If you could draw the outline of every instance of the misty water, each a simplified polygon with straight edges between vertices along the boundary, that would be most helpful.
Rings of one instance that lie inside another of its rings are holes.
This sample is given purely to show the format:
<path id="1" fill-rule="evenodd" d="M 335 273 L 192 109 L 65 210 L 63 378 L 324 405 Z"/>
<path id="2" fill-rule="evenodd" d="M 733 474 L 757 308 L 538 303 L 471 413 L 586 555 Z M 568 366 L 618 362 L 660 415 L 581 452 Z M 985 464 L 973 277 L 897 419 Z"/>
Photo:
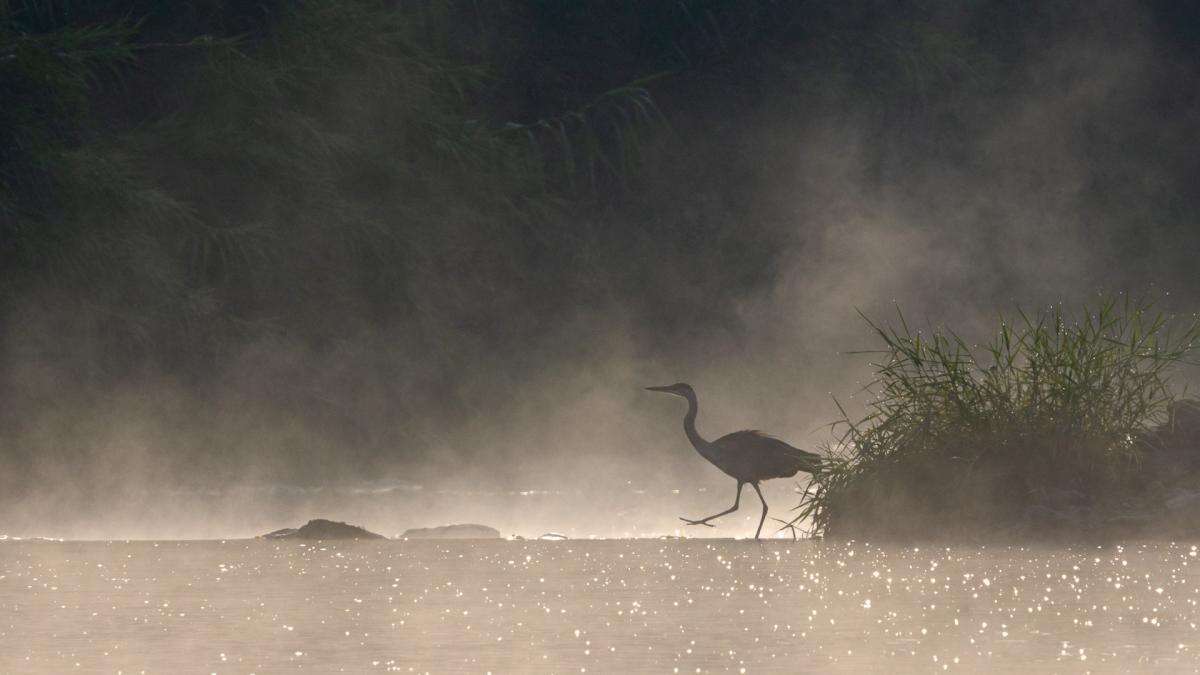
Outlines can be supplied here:
<path id="1" fill-rule="evenodd" d="M 274 542 L 263 540 L 180 542 L 0 541 L 0 672 L 219 673 L 324 672 L 765 672 L 894 670 L 909 671 L 1034 671 L 1193 670 L 1200 666 L 1200 562 L 1195 545 L 1175 543 L 1044 548 L 956 546 L 908 547 L 847 543 L 691 539 L 687 540 Z"/>

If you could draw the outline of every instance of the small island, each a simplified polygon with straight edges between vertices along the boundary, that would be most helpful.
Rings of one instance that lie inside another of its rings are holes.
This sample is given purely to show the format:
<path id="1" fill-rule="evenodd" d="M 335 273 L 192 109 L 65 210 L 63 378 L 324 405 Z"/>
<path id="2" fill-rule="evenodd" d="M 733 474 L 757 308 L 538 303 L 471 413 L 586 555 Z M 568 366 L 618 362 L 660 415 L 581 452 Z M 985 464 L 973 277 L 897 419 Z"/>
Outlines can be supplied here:
<path id="1" fill-rule="evenodd" d="M 263 535 L 259 538 L 270 539 L 330 540 L 386 539 L 383 535 L 377 534 L 360 527 L 341 522 L 322 519 L 314 519 L 299 528 L 284 528 Z"/>
<path id="2" fill-rule="evenodd" d="M 992 340 L 968 339 L 941 327 L 917 332 L 899 314 L 895 326 L 866 321 L 882 344 L 872 353 L 875 376 L 864 405 L 852 412 L 840 407 L 836 438 L 825 447 L 825 462 L 786 529 L 806 524 L 812 534 L 836 539 L 998 541 L 1106 541 L 1152 537 L 1196 537 L 1200 529 L 1200 400 L 1182 394 L 1171 379 L 1173 367 L 1192 364 L 1200 337 L 1200 318 L 1161 314 L 1150 300 L 1103 296 L 1072 316 L 1058 306 L 1001 319 Z"/>
<path id="3" fill-rule="evenodd" d="M 449 525 L 429 528 L 415 528 L 407 530 L 399 537 L 402 539 L 498 539 L 502 537 L 499 531 L 487 526 L 476 524 L 453 524 Z"/>

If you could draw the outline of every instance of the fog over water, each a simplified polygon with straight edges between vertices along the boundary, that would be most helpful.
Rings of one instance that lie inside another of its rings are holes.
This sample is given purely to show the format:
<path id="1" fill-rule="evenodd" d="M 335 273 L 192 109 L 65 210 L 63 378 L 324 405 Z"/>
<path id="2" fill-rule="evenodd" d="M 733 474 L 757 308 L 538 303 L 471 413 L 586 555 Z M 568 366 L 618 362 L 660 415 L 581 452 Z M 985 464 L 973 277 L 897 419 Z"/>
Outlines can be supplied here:
<path id="1" fill-rule="evenodd" d="M 830 439 L 823 425 L 837 417 L 831 394 L 850 405 L 868 373 L 864 358 L 843 352 L 874 346 L 856 310 L 886 319 L 898 304 L 914 323 L 951 326 L 970 335 L 990 329 L 999 310 L 1085 301 L 1099 292 L 1164 293 L 1165 308 L 1192 313 L 1200 304 L 1198 205 L 1200 94 L 1195 18 L 1151 3 L 1073 3 L 1014 29 L 1005 47 L 951 72 L 916 63 L 925 85 L 900 97 L 883 80 L 865 88 L 850 74 L 827 77 L 818 93 L 702 96 L 688 74 L 650 91 L 681 141 L 643 175 L 632 204 L 575 210 L 537 234 L 579 240 L 546 245 L 559 262 L 514 257 L 483 223 L 441 231 L 447 241 L 492 251 L 496 259 L 453 255 L 403 277 L 419 308 L 394 320 L 373 322 L 372 298 L 350 293 L 328 313 L 306 318 L 311 334 L 291 328 L 239 341 L 219 358 L 178 369 L 157 356 L 112 370 L 112 355 L 50 281 L 22 282 L 0 319 L 0 534 L 90 539 L 243 537 L 321 517 L 352 522 L 385 534 L 455 522 L 481 522 L 509 535 L 648 536 L 676 533 L 679 515 L 703 516 L 727 505 L 733 482 L 695 454 L 682 434 L 683 402 L 642 388 L 689 381 L 700 395 L 699 431 L 709 439 L 742 428 L 762 429 L 808 451 Z M 975 37 L 986 18 L 948 5 L 925 19 Z M 708 530 L 687 535 L 748 536 L 758 515 L 752 507 Z M 795 480 L 764 485 L 774 516 L 796 505 Z M 815 60 L 774 85 L 781 91 L 809 86 Z M 276 307 L 285 324 L 305 302 L 299 289 Z M 303 278 L 305 265 L 284 257 L 271 272 Z"/>

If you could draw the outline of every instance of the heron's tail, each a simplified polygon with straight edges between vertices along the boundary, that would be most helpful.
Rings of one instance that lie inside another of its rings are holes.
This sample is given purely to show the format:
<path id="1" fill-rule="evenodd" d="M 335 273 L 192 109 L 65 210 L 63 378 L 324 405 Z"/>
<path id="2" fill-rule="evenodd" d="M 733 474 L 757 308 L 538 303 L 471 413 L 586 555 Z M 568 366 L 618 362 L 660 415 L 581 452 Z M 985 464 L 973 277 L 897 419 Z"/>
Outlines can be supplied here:
<path id="1" fill-rule="evenodd" d="M 793 455 L 795 470 L 792 475 L 796 473 L 803 472 L 811 474 L 814 478 L 818 478 L 822 474 L 826 467 L 826 458 L 818 454 L 794 448 Z"/>

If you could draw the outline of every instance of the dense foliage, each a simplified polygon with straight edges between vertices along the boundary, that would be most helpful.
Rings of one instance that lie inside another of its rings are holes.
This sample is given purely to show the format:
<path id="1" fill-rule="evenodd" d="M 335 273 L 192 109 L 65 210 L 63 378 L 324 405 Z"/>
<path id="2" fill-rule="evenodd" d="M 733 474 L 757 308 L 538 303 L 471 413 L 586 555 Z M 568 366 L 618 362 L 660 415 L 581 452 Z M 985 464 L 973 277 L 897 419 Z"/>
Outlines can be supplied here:
<path id="1" fill-rule="evenodd" d="M 0 0 L 0 401 L 0 437 L 23 439 L 5 448 L 16 465 L 59 450 L 65 437 L 91 438 L 77 420 L 123 387 L 182 392 L 192 401 L 175 411 L 183 438 L 202 438 L 216 417 L 287 429 L 287 446 L 328 437 L 330 447 L 427 449 L 442 443 L 442 429 L 507 396 L 522 378 L 583 351 L 599 317 L 618 317 L 638 330 L 632 349 L 668 354 L 700 332 L 738 335 L 741 302 L 777 281 L 783 251 L 806 246 L 810 235 L 789 185 L 820 182 L 804 172 L 803 131 L 821 121 L 850 119 L 863 136 L 853 180 L 888 185 L 930 169 L 969 174 L 981 161 L 976 140 L 989 129 L 989 110 L 1031 79 L 1024 65 L 1056 47 L 1051 37 L 1107 20 L 1084 2 L 817 2 L 713 0 L 611 3 L 491 0 L 269 0 L 251 3 L 216 0 Z M 1198 161 L 1167 133 L 1148 138 L 1119 119 L 1097 115 L 1087 132 L 1106 169 L 1081 188 L 1081 202 L 1137 204 L 1131 227 L 1151 219 L 1166 237 L 1193 227 L 1196 195 L 1176 190 Z M 1162 44 L 1189 59 L 1196 22 L 1171 3 L 1149 3 L 1146 13 L 1172 32 Z M 1154 85 L 1162 107 L 1194 111 L 1190 72 Z M 219 454 L 248 434 L 238 423 L 195 454 Z M 1164 173 L 1151 180 L 1131 146 L 1144 147 Z M 1194 238 L 1168 249 L 1192 271 Z"/>
<path id="2" fill-rule="evenodd" d="M 927 537 L 934 533 L 953 538 L 991 537 L 1004 532 L 1024 535 L 1068 531 L 1072 537 L 1114 529 L 1121 519 L 1161 503 L 1167 493 L 1161 484 L 1150 490 L 1142 466 L 1147 453 L 1161 452 L 1155 432 L 1167 423 L 1178 392 L 1170 385 L 1170 368 L 1189 359 L 1200 344 L 1200 320 L 1173 319 L 1153 310 L 1152 304 L 1108 297 L 1072 316 L 1055 306 L 1031 316 L 1019 311 L 1014 322 L 1002 317 L 996 335 L 985 345 L 972 345 L 950 331 L 914 332 L 900 315 L 898 326 L 883 327 L 867 321 L 884 345 L 873 364 L 878 378 L 866 388 L 871 400 L 861 420 L 846 416 L 835 425 L 840 437 L 829 449 L 832 458 L 815 491 L 807 495 L 797 522 L 810 516 L 818 531 L 837 536 L 888 538 Z"/>
<path id="3" fill-rule="evenodd" d="M 225 395 L 243 359 L 254 359 L 273 407 L 329 416 L 330 398 L 317 390 L 353 387 L 397 403 L 399 419 L 471 404 L 460 375 L 490 371 L 498 384 L 523 371 L 544 340 L 557 346 L 553 328 L 584 309 L 617 305 L 660 322 L 662 340 L 692 329 L 681 319 L 703 313 L 717 323 L 733 321 L 725 304 L 772 278 L 772 255 L 789 235 L 754 213 L 752 187 L 771 167 L 765 145 L 735 120 L 769 105 L 831 105 L 841 90 L 819 93 L 828 77 L 900 103 L 919 95 L 905 86 L 966 77 L 973 58 L 956 41 L 936 39 L 932 18 L 902 29 L 878 26 L 894 37 L 866 55 L 848 43 L 852 33 L 876 30 L 861 23 L 867 6 L 799 12 L 791 3 L 542 3 L 346 0 L 261 3 L 19 0 L 0 4 L 0 311 L 7 328 L 0 368 L 43 368 L 45 379 L 8 378 L 11 424 L 29 424 L 22 401 L 42 410 L 71 381 L 73 395 L 107 395 L 113 384 L 152 374 Z M 337 373 L 315 373 L 296 359 L 262 362 L 262 353 L 297 350 L 315 363 L 338 363 Z M 343 426 L 377 413 L 340 401 L 333 414 Z M 787 75 L 805 88 L 776 97 L 773 83 Z"/>

